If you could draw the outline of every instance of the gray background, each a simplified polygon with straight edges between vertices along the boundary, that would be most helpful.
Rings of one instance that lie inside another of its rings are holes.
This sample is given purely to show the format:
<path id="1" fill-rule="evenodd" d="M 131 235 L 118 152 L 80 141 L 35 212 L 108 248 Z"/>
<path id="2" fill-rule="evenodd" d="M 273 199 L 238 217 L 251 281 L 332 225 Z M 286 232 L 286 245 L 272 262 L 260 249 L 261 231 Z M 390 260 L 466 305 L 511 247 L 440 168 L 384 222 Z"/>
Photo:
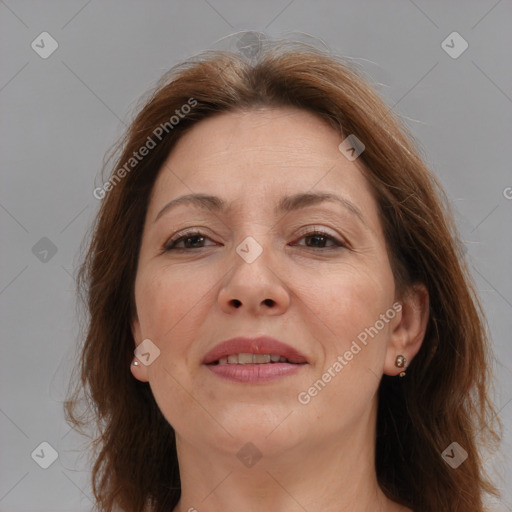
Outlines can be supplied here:
<path id="1" fill-rule="evenodd" d="M 504 479 L 496 481 L 504 490 L 504 502 L 495 505 L 496 511 L 512 511 L 510 485 L 512 433 L 512 344 L 512 290 L 509 267 L 511 260 L 512 176 L 510 169 L 510 142 L 512 111 L 511 1 L 351 1 L 266 0 L 262 2 L 215 0 L 171 1 L 24 1 L 0 0 L 1 75 L 0 80 L 1 177 L 0 212 L 2 255 L 0 262 L 0 296 L 2 339 L 0 382 L 0 511 L 87 511 L 92 507 L 88 465 L 81 440 L 65 423 L 61 406 L 77 333 L 73 277 L 80 243 L 99 205 L 91 191 L 102 182 L 99 173 L 105 153 L 129 121 L 137 100 L 171 65 L 204 49 L 223 46 L 222 37 L 243 30 L 260 30 L 274 38 L 301 32 L 321 38 L 334 52 L 353 58 L 369 74 L 388 103 L 402 116 L 423 147 L 426 160 L 446 188 L 488 317 L 495 350 L 498 408 L 505 427 L 501 451 L 487 462 Z M 60 456 L 48 469 L 42 469 L 30 456 L 43 440 L 55 448 Z M 43 60 L 30 46 L 46 30 L 60 45 L 52 55 Z M 455 30 L 470 44 L 457 59 L 449 56 L 440 44 Z"/>

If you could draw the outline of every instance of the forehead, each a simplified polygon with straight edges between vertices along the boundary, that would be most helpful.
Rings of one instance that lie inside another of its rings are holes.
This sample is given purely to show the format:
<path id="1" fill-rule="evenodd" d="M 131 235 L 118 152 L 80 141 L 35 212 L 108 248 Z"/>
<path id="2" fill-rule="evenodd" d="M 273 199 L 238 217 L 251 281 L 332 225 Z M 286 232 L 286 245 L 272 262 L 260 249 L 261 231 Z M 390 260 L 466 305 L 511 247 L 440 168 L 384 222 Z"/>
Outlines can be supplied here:
<path id="1" fill-rule="evenodd" d="M 239 205 L 264 201 L 276 202 L 284 194 L 319 190 L 343 193 L 346 197 L 359 204 L 361 209 L 376 214 L 374 201 L 368 184 L 357 161 L 350 161 L 337 149 L 343 137 L 324 120 L 309 111 L 291 108 L 270 108 L 217 114 L 198 123 L 178 141 L 161 170 L 156 181 L 150 206 L 150 215 L 166 202 L 180 195 L 193 192 L 214 194 Z"/>
<path id="2" fill-rule="evenodd" d="M 340 137 L 332 127 L 319 117 L 304 110 L 288 108 L 269 108 L 246 111 L 240 111 L 221 113 L 200 122 L 189 132 L 182 137 L 173 150 L 167 162 L 172 165 L 180 162 L 181 167 L 186 167 L 188 163 L 193 161 L 195 165 L 204 165 L 222 163 L 228 163 L 229 171 L 242 168 L 246 170 L 259 169 L 263 166 L 281 168 L 290 167 L 306 169 L 323 161 L 337 159 L 340 155 L 337 149 Z M 192 146 L 194 151 L 190 152 Z"/>

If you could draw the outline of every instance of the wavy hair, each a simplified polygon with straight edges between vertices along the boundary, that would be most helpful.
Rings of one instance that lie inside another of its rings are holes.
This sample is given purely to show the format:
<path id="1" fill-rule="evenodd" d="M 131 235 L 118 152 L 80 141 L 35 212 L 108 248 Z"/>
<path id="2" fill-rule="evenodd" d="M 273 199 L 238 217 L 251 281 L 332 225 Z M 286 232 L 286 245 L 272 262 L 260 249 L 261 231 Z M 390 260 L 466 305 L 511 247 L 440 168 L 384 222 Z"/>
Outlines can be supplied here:
<path id="1" fill-rule="evenodd" d="M 325 120 L 344 137 L 353 134 L 366 145 L 359 159 L 376 199 L 397 288 L 402 291 L 415 282 L 425 283 L 430 297 L 428 326 L 422 346 L 410 365 L 404 380 L 383 375 L 379 388 L 375 467 L 380 487 L 389 498 L 418 512 L 483 512 L 485 494 L 500 495 L 483 468 L 483 452 L 499 442 L 502 428 L 490 396 L 492 354 L 485 318 L 459 244 L 445 193 L 422 159 L 412 136 L 365 78 L 351 63 L 304 44 L 276 42 L 264 45 L 258 55 L 248 58 L 231 51 L 209 51 L 172 68 L 143 102 L 129 128 L 104 166 L 111 173 L 102 190 L 103 199 L 81 260 L 77 283 L 86 316 L 76 372 L 65 403 L 66 419 L 82 434 L 93 424 L 97 427 L 90 444 L 93 449 L 92 485 L 98 511 L 111 512 L 120 508 L 126 512 L 169 512 L 180 499 L 180 481 L 174 431 L 160 411 L 148 385 L 133 378 L 130 367 L 135 345 L 130 326 L 135 310 L 134 285 L 143 226 L 153 183 L 177 140 L 200 121 L 218 113 L 267 107 L 293 106 L 310 111 Z M 441 453 L 455 440 L 469 455 L 456 470 L 447 465 Z M 150 139 L 156 144 L 142 159 L 130 160 Z M 170 117 L 180 115 L 177 124 Z"/>

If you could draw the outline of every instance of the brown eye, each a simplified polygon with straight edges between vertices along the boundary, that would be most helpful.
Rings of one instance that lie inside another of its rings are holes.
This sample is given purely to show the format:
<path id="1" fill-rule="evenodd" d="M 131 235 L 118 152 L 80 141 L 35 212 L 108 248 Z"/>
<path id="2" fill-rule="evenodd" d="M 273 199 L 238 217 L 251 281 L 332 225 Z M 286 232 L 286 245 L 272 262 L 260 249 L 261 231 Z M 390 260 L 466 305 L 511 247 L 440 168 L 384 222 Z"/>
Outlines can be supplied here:
<path id="1" fill-rule="evenodd" d="M 326 249 L 337 247 L 344 247 L 344 244 L 328 233 L 324 231 L 320 230 L 315 230 L 308 233 L 303 234 L 299 240 L 305 239 L 311 242 L 306 242 L 305 246 L 309 248 L 313 248 Z M 326 242 L 332 242 L 332 245 L 326 247 Z M 305 245 L 303 244 L 297 244 L 300 245 Z"/>
<path id="2" fill-rule="evenodd" d="M 188 232 L 190 233 L 183 234 L 170 240 L 164 247 L 164 252 L 174 250 L 178 250 L 199 249 L 205 247 L 204 243 L 206 240 L 210 240 L 206 235 L 200 232 Z"/>

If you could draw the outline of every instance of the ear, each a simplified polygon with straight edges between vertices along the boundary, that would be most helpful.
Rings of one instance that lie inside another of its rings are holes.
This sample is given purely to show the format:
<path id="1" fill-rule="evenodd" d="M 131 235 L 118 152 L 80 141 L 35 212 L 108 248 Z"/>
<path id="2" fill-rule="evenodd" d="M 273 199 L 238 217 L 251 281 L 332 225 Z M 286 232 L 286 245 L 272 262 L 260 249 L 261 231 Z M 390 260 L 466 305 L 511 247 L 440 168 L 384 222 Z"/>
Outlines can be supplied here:
<path id="1" fill-rule="evenodd" d="M 406 359 L 406 366 L 409 365 L 421 347 L 425 334 L 429 316 L 429 294 L 424 284 L 420 283 L 415 283 L 408 288 L 404 294 L 402 299 L 398 301 L 402 306 L 392 323 L 392 330 L 388 344 L 384 367 L 384 373 L 394 377 L 406 369 L 397 367 L 395 363 L 397 355 L 403 355 Z"/>
<path id="2" fill-rule="evenodd" d="M 148 367 L 146 366 L 134 355 L 130 367 L 132 375 L 138 380 L 142 382 L 148 382 Z M 131 324 L 131 329 L 133 338 L 135 342 L 134 350 L 144 339 L 142 336 L 140 324 L 137 313 L 135 313 L 132 319 Z M 134 360 L 140 363 L 137 366 L 133 365 Z"/>

